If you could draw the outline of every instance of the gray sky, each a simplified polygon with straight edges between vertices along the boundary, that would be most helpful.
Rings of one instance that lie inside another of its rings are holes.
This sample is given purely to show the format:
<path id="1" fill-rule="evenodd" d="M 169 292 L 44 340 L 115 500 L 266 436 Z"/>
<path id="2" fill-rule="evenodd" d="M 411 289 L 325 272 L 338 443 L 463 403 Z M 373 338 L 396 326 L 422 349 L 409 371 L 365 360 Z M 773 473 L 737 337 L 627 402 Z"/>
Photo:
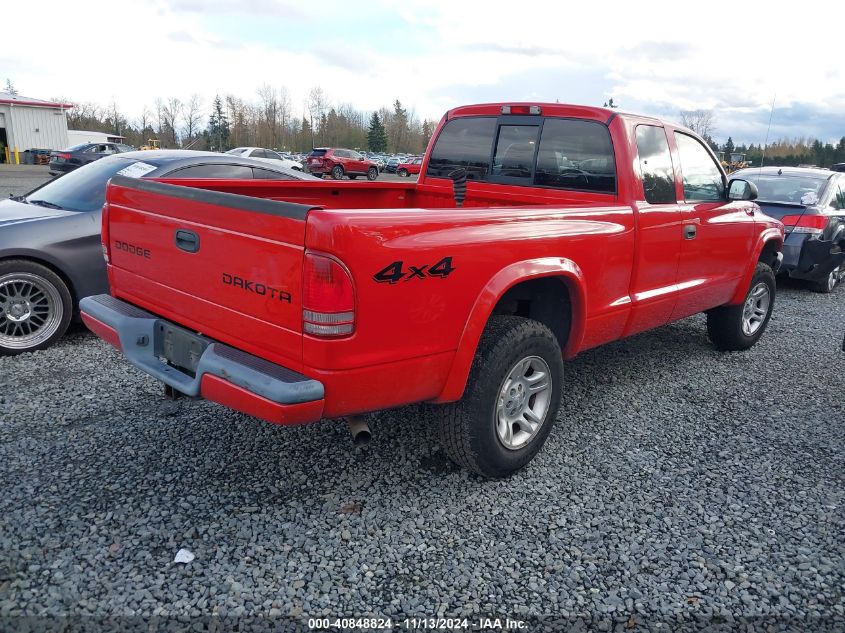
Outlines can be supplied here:
<path id="1" fill-rule="evenodd" d="M 718 139 L 761 144 L 765 138 L 772 99 L 777 95 L 770 139 L 813 136 L 831 142 L 845 135 L 845 66 L 842 41 L 845 4 L 808 0 L 796 5 L 748 0 L 738 3 L 662 1 L 584 3 L 548 2 L 440 2 L 409 0 L 354 2 L 291 0 L 98 0 L 26 2 L 15 0 L 4 7 L 6 28 L 0 53 L 0 81 L 11 77 L 21 94 L 37 98 L 63 97 L 107 105 L 113 98 L 132 121 L 158 97 L 201 95 L 208 106 L 216 93 L 232 93 L 254 101 L 259 85 L 286 86 L 296 111 L 302 111 L 310 88 L 320 85 L 333 102 L 346 102 L 366 111 L 388 105 L 398 98 L 421 117 L 437 119 L 451 106 L 484 101 L 554 101 L 600 105 L 611 96 L 626 110 L 677 120 L 681 109 L 714 109 Z"/>

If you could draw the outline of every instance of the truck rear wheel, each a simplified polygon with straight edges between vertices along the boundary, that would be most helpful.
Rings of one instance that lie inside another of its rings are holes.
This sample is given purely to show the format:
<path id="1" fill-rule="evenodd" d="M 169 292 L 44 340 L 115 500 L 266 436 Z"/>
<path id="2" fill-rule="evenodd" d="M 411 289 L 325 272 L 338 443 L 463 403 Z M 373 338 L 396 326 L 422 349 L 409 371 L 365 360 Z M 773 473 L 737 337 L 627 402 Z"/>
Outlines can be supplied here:
<path id="1" fill-rule="evenodd" d="M 527 464 L 542 447 L 549 434 L 560 403 L 563 374 L 562 354 L 558 341 L 548 327 L 534 320 L 512 316 L 493 316 L 485 329 L 475 356 L 462 401 L 442 406 L 439 412 L 440 437 L 446 452 L 453 461 L 487 478 L 507 477 Z"/>
<path id="2" fill-rule="evenodd" d="M 718 349 L 735 351 L 749 349 L 759 340 L 766 328 L 773 310 L 776 291 L 775 277 L 771 267 L 762 263 L 758 263 L 747 294 L 742 304 L 734 306 L 724 306 L 707 312 L 707 329 L 709 338 Z"/>

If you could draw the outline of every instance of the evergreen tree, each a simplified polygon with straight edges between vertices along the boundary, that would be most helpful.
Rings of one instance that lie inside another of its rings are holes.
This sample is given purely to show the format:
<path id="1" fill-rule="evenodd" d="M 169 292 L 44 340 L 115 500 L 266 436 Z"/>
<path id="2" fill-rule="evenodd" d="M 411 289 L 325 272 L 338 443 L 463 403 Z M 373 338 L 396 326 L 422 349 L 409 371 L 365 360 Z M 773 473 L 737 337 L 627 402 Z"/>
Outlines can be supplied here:
<path id="1" fill-rule="evenodd" d="M 385 128 L 379 117 L 377 112 L 373 112 L 367 136 L 367 142 L 369 151 L 374 152 L 385 152 L 387 149 L 387 136 Z"/>
<path id="2" fill-rule="evenodd" d="M 224 106 L 218 94 L 214 100 L 206 134 L 207 144 L 217 150 L 222 152 L 229 148 L 230 130 L 229 122 L 226 116 Z"/>
<path id="3" fill-rule="evenodd" d="M 303 149 L 314 148 L 314 134 L 308 119 L 303 116 L 301 124 L 301 130 L 300 145 Z"/>
<path id="4" fill-rule="evenodd" d="M 603 107 L 612 109 L 616 109 L 619 107 L 617 103 L 615 103 L 612 97 L 610 99 L 603 104 Z"/>
<path id="5" fill-rule="evenodd" d="M 427 148 L 429 142 L 433 134 L 435 127 L 434 123 L 424 119 L 422 126 L 422 142 L 423 148 Z"/>
<path id="6" fill-rule="evenodd" d="M 394 104 L 394 110 L 390 127 L 390 139 L 392 146 L 392 151 L 396 152 L 407 151 L 409 131 L 408 120 L 408 112 L 397 98 Z"/>
<path id="7" fill-rule="evenodd" d="M 725 152 L 726 156 L 725 155 L 726 160 L 730 160 L 730 153 L 735 151 L 735 144 L 730 136 L 727 141 L 723 147 L 723 151 Z"/>

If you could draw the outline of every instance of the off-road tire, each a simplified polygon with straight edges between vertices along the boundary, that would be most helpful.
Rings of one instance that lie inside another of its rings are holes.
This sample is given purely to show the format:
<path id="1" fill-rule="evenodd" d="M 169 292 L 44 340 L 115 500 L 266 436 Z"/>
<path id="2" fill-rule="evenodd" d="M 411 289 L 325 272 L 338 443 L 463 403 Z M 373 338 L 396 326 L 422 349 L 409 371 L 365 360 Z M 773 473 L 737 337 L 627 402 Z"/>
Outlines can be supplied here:
<path id="1" fill-rule="evenodd" d="M 48 348 L 64 335 L 67 330 L 71 320 L 73 309 L 73 299 L 65 282 L 54 272 L 45 266 L 28 260 L 13 259 L 0 262 L 0 282 L 15 281 L 17 275 L 21 275 L 21 280 L 30 283 L 34 283 L 48 290 L 45 296 L 50 304 L 51 316 L 49 328 L 43 332 L 52 331 L 48 337 L 38 341 L 29 346 L 21 347 L 15 347 L 0 340 L 0 356 L 8 356 Z M 0 299 L 0 311 L 6 299 L 5 294 Z M 7 318 L 0 315 L 0 322 Z"/>
<path id="2" fill-rule="evenodd" d="M 537 321 L 515 316 L 493 316 L 488 322 L 475 355 L 463 398 L 458 402 L 437 407 L 437 417 L 441 442 L 447 454 L 454 462 L 486 478 L 501 478 L 509 476 L 529 463 L 546 442 L 559 408 L 562 389 L 563 367 L 561 348 L 555 336 L 548 327 Z M 496 431 L 496 410 L 501 388 L 508 373 L 517 362 L 529 356 L 541 357 L 549 367 L 552 381 L 549 407 L 539 427 L 526 445 L 518 449 L 505 448 Z"/>
<path id="3" fill-rule="evenodd" d="M 716 348 L 725 351 L 736 351 L 749 349 L 759 340 L 766 328 L 773 312 L 776 295 L 776 286 L 775 277 L 772 269 L 769 265 L 758 262 L 746 295 L 741 304 L 720 307 L 707 312 L 707 328 L 708 336 Z M 750 335 L 745 334 L 742 327 L 745 304 L 754 288 L 764 282 L 768 287 L 770 295 L 768 310 L 760 327 Z"/>

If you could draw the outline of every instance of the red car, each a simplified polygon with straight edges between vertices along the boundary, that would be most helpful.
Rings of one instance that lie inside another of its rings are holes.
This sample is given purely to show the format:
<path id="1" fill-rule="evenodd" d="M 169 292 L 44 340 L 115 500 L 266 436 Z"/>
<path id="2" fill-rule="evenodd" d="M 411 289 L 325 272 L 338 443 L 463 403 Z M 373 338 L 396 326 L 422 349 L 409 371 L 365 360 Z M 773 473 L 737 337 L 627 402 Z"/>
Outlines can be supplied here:
<path id="1" fill-rule="evenodd" d="M 412 159 L 407 162 L 399 164 L 396 171 L 397 175 L 403 177 L 407 177 L 412 174 L 420 174 L 423 158 L 419 157 Z"/>
<path id="2" fill-rule="evenodd" d="M 112 294 L 84 298 L 79 304 L 87 326 L 123 352 L 128 361 L 180 393 L 206 398 L 276 424 L 295 424 L 345 416 L 354 433 L 367 428 L 361 414 L 412 403 L 428 402 L 443 445 L 454 461 L 486 477 L 505 477 L 527 464 L 543 445 L 556 418 L 565 383 L 564 361 L 585 350 L 705 311 L 709 337 L 718 349 L 741 350 L 753 346 L 765 330 L 773 310 L 784 225 L 758 211 L 752 182 L 728 178 L 709 147 L 691 131 L 666 122 L 596 107 L 525 103 L 468 106 L 452 110 L 439 122 L 417 182 L 365 183 L 273 181 L 169 181 L 112 177 L 103 211 L 103 242 Z"/>
<path id="3" fill-rule="evenodd" d="M 336 180 L 340 180 L 347 176 L 353 180 L 360 176 L 365 176 L 371 181 L 378 179 L 379 171 L 377 164 L 354 150 L 335 148 L 314 148 L 307 158 L 306 169 L 312 174 L 319 177 L 329 175 Z"/>

